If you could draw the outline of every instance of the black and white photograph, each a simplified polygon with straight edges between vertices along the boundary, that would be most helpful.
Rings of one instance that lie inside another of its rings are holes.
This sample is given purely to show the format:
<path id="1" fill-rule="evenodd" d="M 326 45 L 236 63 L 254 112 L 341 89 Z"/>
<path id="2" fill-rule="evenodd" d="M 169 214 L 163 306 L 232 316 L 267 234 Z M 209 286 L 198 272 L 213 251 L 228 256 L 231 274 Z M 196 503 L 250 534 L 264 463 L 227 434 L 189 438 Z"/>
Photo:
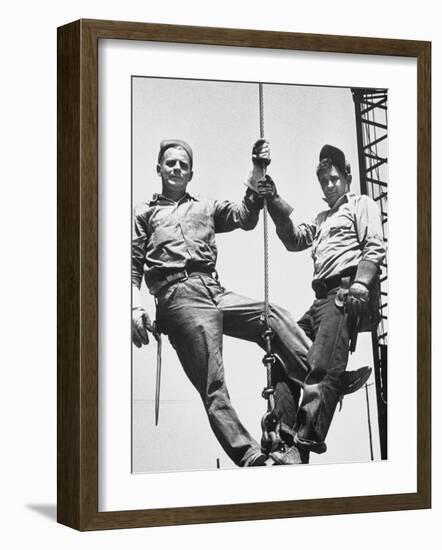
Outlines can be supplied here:
<path id="1" fill-rule="evenodd" d="M 132 233 L 131 270 L 132 310 L 132 472 L 137 474 L 258 467 L 377 462 L 388 459 L 387 385 L 388 319 L 388 88 L 362 88 L 168 78 L 133 75 L 131 80 L 132 170 Z"/>
<path id="2" fill-rule="evenodd" d="M 442 137 L 442 40 L 438 3 L 427 0 L 403 4 L 374 0 L 367 5 L 345 0 L 307 2 L 228 0 L 216 4 L 200 0 L 156 2 L 83 0 L 56 3 L 23 1 L 3 4 L 2 169 L 2 437 L 2 548 L 62 550 L 231 549 L 271 550 L 280 545 L 333 550 L 418 550 L 425 541 L 439 540 L 442 513 L 442 401 L 437 393 L 442 384 L 442 297 L 441 276 L 442 194 L 438 166 Z"/>

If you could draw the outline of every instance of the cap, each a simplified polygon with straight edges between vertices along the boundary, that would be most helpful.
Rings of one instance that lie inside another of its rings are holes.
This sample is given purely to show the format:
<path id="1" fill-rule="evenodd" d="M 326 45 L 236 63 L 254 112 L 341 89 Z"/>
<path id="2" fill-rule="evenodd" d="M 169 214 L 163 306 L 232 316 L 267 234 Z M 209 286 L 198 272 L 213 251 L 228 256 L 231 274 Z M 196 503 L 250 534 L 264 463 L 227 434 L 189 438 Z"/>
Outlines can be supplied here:
<path id="1" fill-rule="evenodd" d="M 344 174 L 346 174 L 346 170 L 347 164 L 343 151 L 331 145 L 327 144 L 322 147 L 320 152 L 319 159 L 320 163 L 324 160 L 328 160 L 337 168 Z"/>
<path id="2" fill-rule="evenodd" d="M 160 148 L 158 156 L 158 163 L 160 163 L 163 156 L 166 150 L 170 148 L 176 147 L 180 147 L 184 149 L 188 155 L 190 160 L 191 168 L 193 164 L 193 153 L 191 148 L 189 144 L 182 140 L 176 139 L 169 139 L 167 140 L 162 140 L 160 143 Z"/>

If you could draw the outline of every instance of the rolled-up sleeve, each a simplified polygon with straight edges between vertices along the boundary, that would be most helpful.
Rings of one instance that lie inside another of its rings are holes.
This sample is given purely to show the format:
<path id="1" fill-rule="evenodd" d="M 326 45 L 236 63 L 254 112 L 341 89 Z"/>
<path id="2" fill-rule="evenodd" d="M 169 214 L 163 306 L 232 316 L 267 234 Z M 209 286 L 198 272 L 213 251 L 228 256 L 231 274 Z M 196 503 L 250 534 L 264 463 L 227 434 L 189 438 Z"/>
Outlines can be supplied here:
<path id="1" fill-rule="evenodd" d="M 386 254 L 386 249 L 383 238 L 382 226 L 379 208 L 371 198 L 365 195 L 361 195 L 358 199 L 355 212 L 355 220 L 358 239 L 360 243 L 362 252 L 362 259 L 370 261 L 380 266 Z"/>
<path id="2" fill-rule="evenodd" d="M 134 211 L 133 222 L 132 251 L 132 285 L 140 288 L 143 276 L 146 250 L 146 246 L 148 239 L 148 235 L 146 215 L 146 209 L 142 207 L 136 207 Z"/>
<path id="3" fill-rule="evenodd" d="M 214 212 L 215 232 L 217 233 L 228 232 L 238 228 L 245 230 L 250 230 L 256 227 L 259 217 L 259 210 L 247 193 L 240 204 L 228 201 L 214 201 Z"/>

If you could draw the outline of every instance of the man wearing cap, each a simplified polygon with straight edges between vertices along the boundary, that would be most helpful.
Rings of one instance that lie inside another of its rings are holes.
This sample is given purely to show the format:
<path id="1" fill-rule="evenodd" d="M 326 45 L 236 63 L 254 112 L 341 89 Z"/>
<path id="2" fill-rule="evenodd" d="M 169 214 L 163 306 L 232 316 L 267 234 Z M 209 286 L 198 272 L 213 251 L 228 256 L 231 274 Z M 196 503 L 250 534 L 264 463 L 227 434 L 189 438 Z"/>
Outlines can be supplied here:
<path id="1" fill-rule="evenodd" d="M 218 280 L 215 272 L 217 255 L 215 234 L 239 229 L 250 230 L 256 226 L 263 201 L 248 187 L 241 203 L 201 199 L 188 194 L 187 187 L 193 176 L 193 154 L 190 145 L 181 140 L 166 140 L 161 142 L 158 158 L 157 171 L 162 183 L 162 192 L 135 208 L 132 254 L 133 320 L 132 325 L 133 343 L 139 347 L 149 342 L 148 332 L 154 332 L 150 318 L 141 305 L 139 293 L 143 277 L 157 304 L 156 325 L 160 331 L 167 334 L 188 377 L 200 395 L 214 434 L 229 457 L 239 466 L 258 466 L 301 463 L 300 454 L 294 446 L 273 452 L 270 459 L 262 453 L 260 447 L 241 423 L 231 403 L 225 383 L 222 353 L 222 338 L 223 334 L 262 344 L 263 325 L 262 321 L 263 303 L 226 291 Z M 274 332 L 274 349 L 293 379 L 303 379 L 306 374 L 305 353 L 308 339 L 286 310 L 270 305 L 269 323 Z M 269 160 L 270 153 L 267 144 L 258 142 L 254 148 L 253 163 L 249 181 L 257 181 L 263 177 L 262 161 Z"/>
<path id="2" fill-rule="evenodd" d="M 312 285 L 316 298 L 309 310 L 298 323 L 310 341 L 306 353 L 308 373 L 304 380 L 302 398 L 298 411 L 295 403 L 288 414 L 293 427 L 295 445 L 300 449 L 321 453 L 326 450 L 325 439 L 340 397 L 340 381 L 347 366 L 351 338 L 357 332 L 374 330 L 379 322 L 377 277 L 386 252 L 383 240 L 379 209 L 374 201 L 366 195 L 359 196 L 350 192 L 351 170 L 342 150 L 330 145 L 324 145 L 320 152 L 319 163 L 316 172 L 328 209 L 321 211 L 312 222 L 298 224 L 294 221 L 293 208 L 279 196 L 270 176 L 256 185 L 257 194 L 267 198 L 269 213 L 275 223 L 277 235 L 289 251 L 302 251 L 310 247 L 314 265 L 314 272 Z M 352 390 L 360 389 L 372 370 L 365 368 L 354 372 L 359 373 Z M 283 390 L 281 394 L 287 402 L 288 392 Z M 280 408 L 289 410 L 283 403 Z"/>

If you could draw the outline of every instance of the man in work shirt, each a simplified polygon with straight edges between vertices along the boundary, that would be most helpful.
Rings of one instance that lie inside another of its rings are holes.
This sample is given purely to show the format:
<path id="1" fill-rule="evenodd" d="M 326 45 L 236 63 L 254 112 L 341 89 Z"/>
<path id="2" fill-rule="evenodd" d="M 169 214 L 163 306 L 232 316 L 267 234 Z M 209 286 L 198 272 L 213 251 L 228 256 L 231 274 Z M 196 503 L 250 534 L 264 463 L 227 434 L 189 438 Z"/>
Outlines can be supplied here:
<path id="1" fill-rule="evenodd" d="M 224 334 L 262 344 L 264 303 L 225 290 L 218 281 L 215 270 L 217 255 L 215 233 L 228 232 L 237 229 L 251 230 L 256 226 L 262 202 L 249 188 L 240 204 L 201 199 L 188 194 L 187 187 L 193 176 L 193 153 L 190 146 L 182 140 L 166 140 L 161 142 L 158 158 L 157 171 L 162 183 L 162 192 L 135 208 L 132 257 L 133 315 L 132 331 L 134 344 L 139 347 L 149 342 L 148 332 L 154 332 L 147 312 L 140 305 L 139 292 L 143 276 L 149 290 L 155 297 L 157 305 L 156 321 L 160 331 L 168 335 L 186 374 L 200 395 L 214 434 L 229 457 L 237 466 L 258 466 L 301 463 L 297 447 L 289 447 L 272 453 L 268 458 L 240 421 L 231 403 L 224 379 L 224 369 L 222 355 L 222 338 Z M 270 305 L 269 323 L 274 332 L 274 349 L 293 379 L 303 379 L 307 373 L 303 353 L 307 349 L 308 339 L 286 310 Z M 251 180 L 262 179 L 262 162 L 269 159 L 269 148 L 261 142 L 255 147 Z"/>
<path id="2" fill-rule="evenodd" d="M 293 218 L 293 209 L 277 194 L 275 186 L 270 177 L 255 186 L 259 196 L 267 198 L 269 213 L 275 223 L 277 235 L 289 251 L 301 251 L 310 247 L 314 265 L 314 272 L 312 285 L 316 298 L 311 307 L 298 323 L 309 340 L 308 348 L 305 352 L 309 372 L 304 380 L 302 399 L 298 410 L 295 404 L 289 407 L 281 399 L 287 400 L 287 391 L 281 391 L 280 411 L 285 411 L 285 421 L 292 424 L 295 444 L 299 449 L 321 453 L 326 451 L 325 440 L 337 405 L 341 397 L 341 378 L 347 366 L 351 338 L 358 332 L 374 330 L 379 322 L 377 277 L 386 252 L 383 240 L 379 209 L 374 201 L 366 195 L 358 196 L 350 192 L 351 170 L 342 150 L 327 144 L 321 150 L 316 174 L 329 208 L 319 213 L 311 223 L 296 224 Z M 361 387 L 370 374 L 371 369 L 359 369 L 361 376 L 352 391 Z"/>

